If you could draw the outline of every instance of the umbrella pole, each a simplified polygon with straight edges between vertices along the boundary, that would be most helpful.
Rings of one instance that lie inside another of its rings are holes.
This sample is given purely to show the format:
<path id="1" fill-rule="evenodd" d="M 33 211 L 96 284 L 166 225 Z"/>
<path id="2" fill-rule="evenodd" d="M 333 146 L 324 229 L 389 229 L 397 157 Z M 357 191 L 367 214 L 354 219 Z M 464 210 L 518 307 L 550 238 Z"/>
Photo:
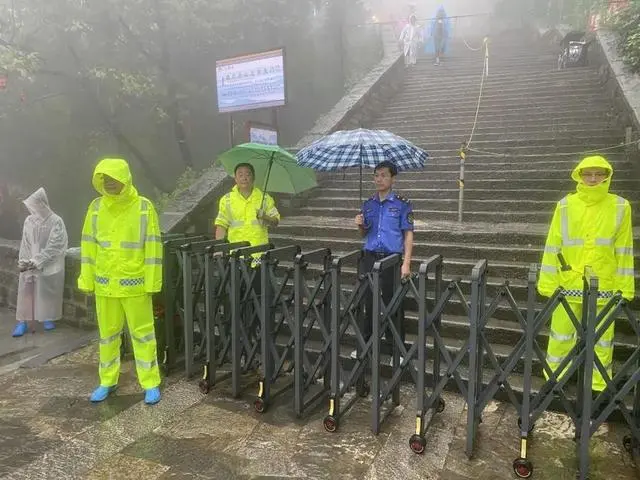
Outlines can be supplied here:
<path id="1" fill-rule="evenodd" d="M 359 200 L 360 206 L 362 203 L 362 164 L 360 161 L 359 170 Z"/>
<path id="2" fill-rule="evenodd" d="M 263 189 L 263 195 L 261 203 L 261 209 L 264 209 L 264 203 L 266 195 L 268 183 L 275 155 L 275 152 L 272 152 L 271 156 L 269 160 L 268 168 Z"/>

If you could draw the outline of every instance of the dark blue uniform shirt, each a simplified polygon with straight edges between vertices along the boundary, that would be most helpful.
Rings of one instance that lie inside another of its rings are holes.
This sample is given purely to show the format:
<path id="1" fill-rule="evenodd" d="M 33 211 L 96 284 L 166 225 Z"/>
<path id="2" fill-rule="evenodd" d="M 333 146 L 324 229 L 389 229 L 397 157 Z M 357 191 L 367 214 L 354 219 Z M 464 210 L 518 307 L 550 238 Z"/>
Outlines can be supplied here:
<path id="1" fill-rule="evenodd" d="M 377 194 L 364 202 L 362 210 L 366 232 L 364 248 L 367 251 L 390 254 L 395 253 L 404 253 L 404 231 L 413 231 L 413 212 L 411 203 L 405 198 L 391 191 L 388 196 L 381 202 Z"/>

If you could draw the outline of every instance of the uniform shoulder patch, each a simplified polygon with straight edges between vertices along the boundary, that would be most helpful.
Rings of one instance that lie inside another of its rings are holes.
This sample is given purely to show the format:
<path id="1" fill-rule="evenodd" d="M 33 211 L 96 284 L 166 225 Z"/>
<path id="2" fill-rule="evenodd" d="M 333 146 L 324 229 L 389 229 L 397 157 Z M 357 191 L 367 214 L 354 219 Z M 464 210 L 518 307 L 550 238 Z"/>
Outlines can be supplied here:
<path id="1" fill-rule="evenodd" d="M 407 222 L 410 224 L 414 224 L 414 216 L 413 212 L 409 212 L 407 216 Z"/>
<path id="2" fill-rule="evenodd" d="M 399 198 L 397 199 L 405 203 L 410 203 L 410 200 L 404 196 L 400 194 L 396 193 L 396 197 Z"/>

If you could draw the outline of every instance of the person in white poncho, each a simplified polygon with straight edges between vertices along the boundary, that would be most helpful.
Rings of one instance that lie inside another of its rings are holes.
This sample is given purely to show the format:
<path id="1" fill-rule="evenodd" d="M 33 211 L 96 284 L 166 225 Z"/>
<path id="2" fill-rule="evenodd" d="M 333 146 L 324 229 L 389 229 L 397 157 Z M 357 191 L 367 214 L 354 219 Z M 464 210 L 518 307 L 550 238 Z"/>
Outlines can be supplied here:
<path id="1" fill-rule="evenodd" d="M 421 29 L 418 25 L 416 16 L 412 14 L 409 19 L 409 23 L 405 26 L 400 35 L 399 41 L 403 44 L 404 50 L 405 66 L 412 66 L 417 64 L 417 55 L 420 43 L 422 42 L 422 33 Z"/>
<path id="2" fill-rule="evenodd" d="M 65 277 L 65 255 L 68 244 L 67 232 L 63 220 L 51 210 L 45 190 L 41 187 L 23 202 L 31 214 L 25 219 L 22 235 L 18 265 L 20 272 L 17 299 L 16 314 L 17 324 L 13 333 L 14 338 L 22 336 L 28 331 L 28 321 L 39 321 L 46 331 L 55 329 L 54 321 L 61 318 Z"/>

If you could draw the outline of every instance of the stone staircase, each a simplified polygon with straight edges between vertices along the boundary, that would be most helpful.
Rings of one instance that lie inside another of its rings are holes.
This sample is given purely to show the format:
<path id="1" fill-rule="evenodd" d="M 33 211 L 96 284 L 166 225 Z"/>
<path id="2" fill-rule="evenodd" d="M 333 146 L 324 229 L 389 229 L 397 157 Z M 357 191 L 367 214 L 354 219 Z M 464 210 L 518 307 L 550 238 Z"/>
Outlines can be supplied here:
<path id="1" fill-rule="evenodd" d="M 413 202 L 416 224 L 414 255 L 416 263 L 434 254 L 442 254 L 445 259 L 445 279 L 462 277 L 463 288 L 468 294 L 471 269 L 479 259 L 489 259 L 491 289 L 495 290 L 508 278 L 516 299 L 526 308 L 526 278 L 529 265 L 540 261 L 549 222 L 556 202 L 576 187 L 569 174 L 583 151 L 602 149 L 623 142 L 624 132 L 613 126 L 612 106 L 603 92 L 595 66 L 558 71 L 556 67 L 557 52 L 548 47 L 526 44 L 516 38 L 506 36 L 491 41 L 489 75 L 486 81 L 472 147 L 487 153 L 469 153 L 466 164 L 464 223 L 457 223 L 459 162 L 457 150 L 472 130 L 479 92 L 483 60 L 482 52 L 470 52 L 462 43 L 453 45 L 452 55 L 438 68 L 424 57 L 408 74 L 404 88 L 370 127 L 392 131 L 426 149 L 432 155 L 424 171 L 400 173 L 395 188 Z M 305 250 L 328 246 L 336 254 L 359 249 L 361 242 L 352 220 L 359 210 L 359 172 L 347 171 L 325 177 L 320 188 L 296 216 L 285 218 L 272 237 L 277 245 L 297 243 Z M 488 336 L 501 360 L 522 335 L 514 314 L 505 307 L 500 308 L 491 322 Z M 616 170 L 611 190 L 634 202 L 639 199 L 638 177 L 621 148 L 605 152 Z M 461 305 L 452 304 L 444 317 L 442 333 L 452 351 L 460 348 L 468 331 L 468 324 Z M 629 326 L 621 322 L 617 331 L 615 357 L 617 361 L 627 358 L 636 340 Z M 408 339 L 416 338 L 417 322 L 412 303 L 408 300 Z M 366 196 L 371 190 L 371 172 L 364 172 Z"/>

